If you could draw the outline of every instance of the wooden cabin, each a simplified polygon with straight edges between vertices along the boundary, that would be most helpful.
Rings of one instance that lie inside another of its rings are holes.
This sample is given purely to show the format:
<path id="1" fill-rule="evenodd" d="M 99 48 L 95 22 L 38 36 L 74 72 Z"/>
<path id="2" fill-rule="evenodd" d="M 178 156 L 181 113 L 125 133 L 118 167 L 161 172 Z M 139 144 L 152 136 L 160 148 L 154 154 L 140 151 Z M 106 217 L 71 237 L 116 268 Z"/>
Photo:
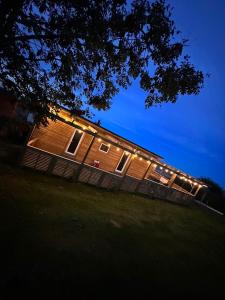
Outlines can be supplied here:
<path id="1" fill-rule="evenodd" d="M 172 189 L 194 196 L 196 195 L 203 184 L 192 177 L 164 163 L 161 156 L 146 149 L 82 117 L 74 116 L 65 109 L 61 109 L 55 121 L 49 120 L 49 124 L 47 127 L 43 126 L 35 126 L 28 141 L 27 147 L 40 150 L 44 153 L 62 158 L 68 162 L 73 162 L 82 166 L 86 166 L 103 171 L 115 176 L 122 178 L 131 178 L 136 181 L 136 186 L 139 187 L 139 182 L 145 181 L 153 182 L 158 185 L 166 187 L 171 190 Z"/>

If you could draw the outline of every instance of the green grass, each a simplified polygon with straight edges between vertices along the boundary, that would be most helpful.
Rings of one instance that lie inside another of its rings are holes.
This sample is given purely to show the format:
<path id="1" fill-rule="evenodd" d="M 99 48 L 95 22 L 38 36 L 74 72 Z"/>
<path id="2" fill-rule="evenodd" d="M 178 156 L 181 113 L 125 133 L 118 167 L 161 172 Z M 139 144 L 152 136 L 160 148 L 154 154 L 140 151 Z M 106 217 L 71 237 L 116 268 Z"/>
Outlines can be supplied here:
<path id="1" fill-rule="evenodd" d="M 64 297 L 82 292 L 78 299 L 95 298 L 101 294 L 105 299 L 109 299 L 115 292 L 118 300 L 122 294 L 125 299 L 138 295 L 135 299 L 145 299 L 140 295 L 146 291 L 149 296 L 153 294 L 172 294 L 182 296 L 193 294 L 207 295 L 211 293 L 215 295 L 224 293 L 225 271 L 225 217 L 211 215 L 195 207 L 184 207 L 123 192 L 111 192 L 82 184 L 71 183 L 59 178 L 48 176 L 28 170 L 15 168 L 0 164 L 0 192 L 1 276 L 0 283 L 2 288 L 9 293 L 14 293 L 30 292 L 34 295 L 39 294 L 55 296 L 60 294 Z"/>

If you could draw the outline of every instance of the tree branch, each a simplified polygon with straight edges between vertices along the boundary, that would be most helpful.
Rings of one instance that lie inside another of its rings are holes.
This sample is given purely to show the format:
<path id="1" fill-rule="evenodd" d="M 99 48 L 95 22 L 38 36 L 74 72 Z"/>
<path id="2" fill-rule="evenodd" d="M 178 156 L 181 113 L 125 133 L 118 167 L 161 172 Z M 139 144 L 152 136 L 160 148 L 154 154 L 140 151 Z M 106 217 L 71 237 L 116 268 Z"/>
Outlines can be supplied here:
<path id="1" fill-rule="evenodd" d="M 32 40 L 37 39 L 35 40 L 44 39 L 53 39 L 60 38 L 60 35 L 50 34 L 42 34 L 38 35 L 31 35 L 15 36 L 15 38 L 13 39 L 23 41 Z"/>

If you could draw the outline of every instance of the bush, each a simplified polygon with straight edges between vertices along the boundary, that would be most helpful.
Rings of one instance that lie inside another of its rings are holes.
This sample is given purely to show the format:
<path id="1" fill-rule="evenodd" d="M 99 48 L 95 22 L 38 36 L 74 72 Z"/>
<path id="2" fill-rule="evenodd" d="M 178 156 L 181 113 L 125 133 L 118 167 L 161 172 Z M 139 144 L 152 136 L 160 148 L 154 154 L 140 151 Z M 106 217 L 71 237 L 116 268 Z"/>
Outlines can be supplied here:
<path id="1" fill-rule="evenodd" d="M 30 130 L 31 125 L 25 121 L 16 119 L 17 118 L 10 118 L 5 116 L 1 116 L 0 119 L 0 136 L 2 140 L 8 141 L 19 145 L 24 144 Z"/>

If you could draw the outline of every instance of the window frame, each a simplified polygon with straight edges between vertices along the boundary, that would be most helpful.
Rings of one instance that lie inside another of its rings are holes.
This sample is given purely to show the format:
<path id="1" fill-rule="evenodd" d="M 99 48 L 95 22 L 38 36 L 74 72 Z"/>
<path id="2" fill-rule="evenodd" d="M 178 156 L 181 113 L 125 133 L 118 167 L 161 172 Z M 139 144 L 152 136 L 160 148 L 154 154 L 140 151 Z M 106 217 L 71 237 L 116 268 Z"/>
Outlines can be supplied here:
<path id="1" fill-rule="evenodd" d="M 116 172 L 121 173 L 125 170 L 124 169 L 126 166 L 128 162 L 131 155 L 132 154 L 128 152 L 128 157 L 121 171 L 117 169 L 125 153 L 126 152 L 128 151 L 124 151 L 120 158 L 120 159 L 115 169 Z"/>
<path id="2" fill-rule="evenodd" d="M 74 137 L 76 133 L 77 130 L 79 133 L 79 129 L 75 129 L 67 145 L 65 152 L 66 153 L 70 155 L 71 155 L 75 156 L 77 152 L 84 137 L 85 134 L 82 130 L 81 133 L 81 137 L 79 143 L 78 143 L 76 148 L 74 152 L 75 153 L 69 152 L 68 151 L 68 150 Z"/>
<path id="3" fill-rule="evenodd" d="M 104 153 L 108 153 L 110 149 L 110 146 L 106 145 L 108 144 L 102 143 L 101 144 L 99 147 L 99 151 L 103 152 Z M 101 146 L 104 145 L 109 149 L 106 151 L 101 150 Z"/>

